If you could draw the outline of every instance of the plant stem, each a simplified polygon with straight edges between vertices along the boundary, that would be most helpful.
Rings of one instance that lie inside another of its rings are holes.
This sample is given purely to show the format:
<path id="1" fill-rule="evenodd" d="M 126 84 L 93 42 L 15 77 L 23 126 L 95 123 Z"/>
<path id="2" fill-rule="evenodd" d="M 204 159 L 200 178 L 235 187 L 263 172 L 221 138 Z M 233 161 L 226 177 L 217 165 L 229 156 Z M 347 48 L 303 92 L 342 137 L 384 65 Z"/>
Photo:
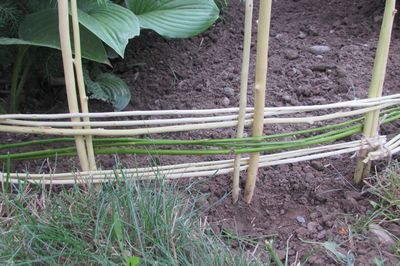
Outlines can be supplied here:
<path id="1" fill-rule="evenodd" d="M 13 66 L 13 71 L 11 81 L 10 99 L 9 112 L 12 113 L 16 113 L 18 109 L 17 103 L 18 101 L 18 95 L 19 79 L 19 75 L 21 71 L 22 67 L 22 63 L 24 56 L 28 50 L 30 46 L 18 46 L 18 50 L 14 65 Z"/>
<path id="2" fill-rule="evenodd" d="M 27 58 L 24 69 L 21 76 L 20 81 L 19 81 L 16 93 L 15 106 L 17 112 L 19 109 L 20 98 L 24 87 L 29 73 L 30 72 L 33 61 L 32 57 L 28 55 Z M 34 50 L 36 49 L 32 49 L 30 50 Z"/>
<path id="3" fill-rule="evenodd" d="M 253 137 L 257 137 L 262 135 L 264 123 L 265 91 L 266 87 L 268 60 L 269 35 L 270 27 L 272 0 L 262 0 L 260 1 L 257 43 L 256 68 L 255 97 L 254 118 L 252 130 Z M 251 202 L 253 195 L 257 176 L 259 159 L 260 153 L 253 153 L 250 155 L 249 166 L 247 175 L 244 198 L 247 203 Z"/>

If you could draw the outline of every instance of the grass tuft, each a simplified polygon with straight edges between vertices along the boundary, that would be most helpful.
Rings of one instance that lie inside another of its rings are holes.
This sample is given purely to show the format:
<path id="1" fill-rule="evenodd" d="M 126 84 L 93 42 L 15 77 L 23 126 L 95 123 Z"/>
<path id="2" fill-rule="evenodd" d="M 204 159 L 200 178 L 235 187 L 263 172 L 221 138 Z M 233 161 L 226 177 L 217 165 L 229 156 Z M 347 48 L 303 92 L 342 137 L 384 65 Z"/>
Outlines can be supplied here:
<path id="1" fill-rule="evenodd" d="M 195 204 L 199 197 L 196 193 L 190 192 L 176 185 L 160 179 L 152 182 L 138 181 L 129 181 L 104 184 L 98 189 L 88 186 L 74 186 L 58 187 L 56 191 L 28 185 L 12 186 L 13 193 L 0 193 L 0 265 L 14 264 L 59 264 L 158 265 L 262 265 L 257 259 L 241 250 L 232 250 L 222 241 L 220 236 L 213 234 L 208 225 L 201 220 Z"/>
<path id="2" fill-rule="evenodd" d="M 391 247 L 392 254 L 398 258 L 400 258 L 400 180 L 400 164 L 398 161 L 394 161 L 381 173 L 377 173 L 377 175 L 364 181 L 367 186 L 367 189 L 374 197 L 370 200 L 371 208 L 366 215 L 362 215 L 353 226 L 353 230 L 360 234 L 362 230 L 377 231 Z"/>

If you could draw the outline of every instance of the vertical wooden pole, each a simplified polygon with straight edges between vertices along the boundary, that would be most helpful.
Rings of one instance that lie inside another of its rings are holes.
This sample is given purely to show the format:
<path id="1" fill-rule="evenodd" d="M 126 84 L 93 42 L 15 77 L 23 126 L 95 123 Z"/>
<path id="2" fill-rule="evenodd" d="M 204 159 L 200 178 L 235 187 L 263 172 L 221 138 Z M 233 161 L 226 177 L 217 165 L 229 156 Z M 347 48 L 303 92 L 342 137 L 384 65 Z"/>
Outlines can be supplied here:
<path id="1" fill-rule="evenodd" d="M 68 0 L 58 0 L 59 29 L 61 49 L 62 53 L 64 71 L 66 87 L 68 103 L 70 113 L 79 113 L 79 109 L 78 104 L 76 90 L 73 63 L 71 46 L 69 24 L 69 15 Z M 85 143 L 83 136 L 75 136 L 75 140 L 78 156 L 80 161 L 81 167 L 83 171 L 89 171 L 89 166 Z M 80 118 L 71 118 L 72 122 L 80 122 Z"/>
<path id="2" fill-rule="evenodd" d="M 261 0 L 260 2 L 259 15 L 257 41 L 256 70 L 255 93 L 255 105 L 252 131 L 253 137 L 257 137 L 261 136 L 263 132 L 264 120 L 265 94 L 267 77 L 268 59 L 269 38 L 271 14 L 272 0 Z M 260 153 L 251 153 L 249 161 L 249 165 L 246 182 L 245 193 L 244 197 L 246 202 L 250 203 L 252 199 L 256 182 L 257 176 Z"/>
<path id="3" fill-rule="evenodd" d="M 373 70 L 369 93 L 369 98 L 374 98 L 382 96 L 384 81 L 385 77 L 391 39 L 394 17 L 396 13 L 395 4 L 396 6 L 396 0 L 387 0 L 384 13 L 377 49 Z M 366 114 L 363 133 L 365 138 L 373 138 L 378 134 L 380 109 Z M 354 176 L 354 180 L 356 183 L 360 183 L 364 177 L 368 176 L 370 173 L 371 163 L 364 164 L 364 160 L 368 154 L 368 150 L 364 148 L 360 153 L 357 163 Z"/>
<path id="4" fill-rule="evenodd" d="M 89 113 L 88 102 L 88 98 L 86 95 L 85 85 L 84 82 L 82 66 L 81 49 L 80 40 L 79 23 L 77 9 L 77 0 L 71 0 L 71 12 L 72 22 L 74 41 L 74 56 L 75 54 L 74 60 L 75 70 L 80 99 L 81 108 L 83 113 Z M 89 162 L 89 166 L 90 170 L 96 170 L 96 164 L 93 145 L 93 139 L 91 135 L 85 136 L 86 146 Z M 84 122 L 88 122 L 91 120 L 87 117 L 84 117 L 83 120 Z M 85 126 L 86 129 L 90 129 L 90 126 Z"/>
<path id="5" fill-rule="evenodd" d="M 245 118 L 247 103 L 247 92 L 248 84 L 249 66 L 250 60 L 251 40 L 252 28 L 253 6 L 253 0 L 246 0 L 245 7 L 244 39 L 243 46 L 243 53 L 241 75 L 240 94 L 240 98 L 238 118 L 237 132 L 236 137 L 241 138 L 243 137 Z M 233 204 L 238 201 L 239 193 L 240 167 L 241 154 L 236 154 L 234 162 L 232 197 Z"/>

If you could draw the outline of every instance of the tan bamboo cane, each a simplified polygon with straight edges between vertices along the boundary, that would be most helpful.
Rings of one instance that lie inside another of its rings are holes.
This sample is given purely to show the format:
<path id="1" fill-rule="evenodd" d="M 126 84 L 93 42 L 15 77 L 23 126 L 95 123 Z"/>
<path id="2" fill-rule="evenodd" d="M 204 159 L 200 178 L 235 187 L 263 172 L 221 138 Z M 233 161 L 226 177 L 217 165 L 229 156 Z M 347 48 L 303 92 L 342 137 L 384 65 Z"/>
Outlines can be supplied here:
<path id="1" fill-rule="evenodd" d="M 244 130 L 246 116 L 247 100 L 248 74 L 249 75 L 250 52 L 251 48 L 252 21 L 253 13 L 253 0 L 246 0 L 245 7 L 244 39 L 243 44 L 243 53 L 241 75 L 240 94 L 240 98 L 238 120 L 237 131 L 236 138 L 242 138 Z M 232 189 L 232 199 L 233 203 L 237 203 L 239 195 L 240 168 L 241 154 L 236 154 L 234 162 L 234 167 Z"/>
<path id="2" fill-rule="evenodd" d="M 68 0 L 58 0 L 59 27 L 60 41 L 61 47 L 65 79 L 66 89 L 69 109 L 70 113 L 79 113 L 79 110 L 76 92 L 74 72 L 71 45 L 69 23 L 69 15 Z M 88 159 L 86 150 L 84 138 L 81 136 L 75 136 L 75 141 L 79 159 L 83 171 L 89 171 L 89 166 Z M 80 118 L 71 118 L 72 122 L 80 122 Z"/>
<path id="3" fill-rule="evenodd" d="M 395 7 L 396 3 L 396 0 L 387 0 L 386 3 L 378 44 L 374 65 L 369 94 L 369 98 L 374 98 L 382 96 L 384 81 L 385 77 L 390 45 L 394 18 L 396 11 Z M 363 134 L 367 139 L 375 137 L 378 133 L 379 123 L 379 117 L 380 109 L 367 113 L 366 115 Z M 354 177 L 355 183 L 360 183 L 362 179 L 370 174 L 371 162 L 365 164 L 364 161 L 369 153 L 368 149 L 363 149 L 360 153 L 356 166 Z"/>
<path id="4" fill-rule="evenodd" d="M 265 95 L 267 75 L 269 38 L 271 14 L 272 0 L 261 0 L 260 3 L 258 27 L 257 42 L 256 69 L 255 96 L 254 118 L 252 132 L 253 137 L 261 136 L 263 132 L 264 120 Z M 246 182 L 244 199 L 247 203 L 251 202 L 253 195 L 257 176 L 260 153 L 252 153 L 250 156 L 249 165 Z"/>
<path id="5" fill-rule="evenodd" d="M 80 39 L 80 35 L 78 15 L 77 4 L 77 0 L 71 0 L 71 12 L 72 22 L 74 41 L 74 53 L 75 55 L 74 60 L 75 70 L 80 99 L 81 108 L 83 113 L 89 113 L 88 102 L 88 98 L 86 95 L 82 66 L 81 50 Z M 91 135 L 87 135 L 85 138 L 87 152 L 89 163 L 90 170 L 96 170 L 96 164 L 93 145 L 93 139 Z M 90 121 L 88 117 L 84 117 L 83 121 L 88 123 Z M 90 126 L 85 126 L 86 129 L 90 129 Z"/>

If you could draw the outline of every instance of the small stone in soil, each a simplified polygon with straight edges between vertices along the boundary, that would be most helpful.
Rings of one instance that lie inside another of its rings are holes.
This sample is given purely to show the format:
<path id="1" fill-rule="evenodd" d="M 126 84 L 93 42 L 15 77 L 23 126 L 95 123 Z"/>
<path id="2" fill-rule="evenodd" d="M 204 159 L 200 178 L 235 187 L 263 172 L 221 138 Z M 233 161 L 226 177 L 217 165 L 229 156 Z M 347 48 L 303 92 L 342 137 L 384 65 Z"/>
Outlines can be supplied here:
<path id="1" fill-rule="evenodd" d="M 321 45 L 317 45 L 310 47 L 309 50 L 312 54 L 317 55 L 321 55 L 329 52 L 330 50 L 331 52 L 331 48 L 329 46 Z"/>
<path id="2" fill-rule="evenodd" d="M 317 161 L 312 161 L 310 165 L 315 169 L 319 171 L 323 171 L 325 168 L 323 164 L 321 162 Z"/>
<path id="3" fill-rule="evenodd" d="M 296 218 L 297 222 L 301 223 L 301 224 L 305 223 L 305 218 L 302 216 L 297 216 Z"/>
<path id="4" fill-rule="evenodd" d="M 305 39 L 306 38 L 306 34 L 303 32 L 301 30 L 298 36 L 299 39 Z"/>
<path id="5" fill-rule="evenodd" d="M 223 106 L 225 106 L 225 107 L 229 106 L 230 102 L 230 100 L 226 97 L 224 97 L 222 101 Z"/>
<path id="6" fill-rule="evenodd" d="M 228 97 L 233 97 L 235 94 L 235 92 L 233 88 L 229 87 L 225 87 L 223 90 L 223 93 Z"/>
<path id="7" fill-rule="evenodd" d="M 309 222 L 307 225 L 307 229 L 311 232 L 316 232 L 317 230 L 318 225 L 319 227 L 318 223 L 314 222 Z"/>
<path id="8" fill-rule="evenodd" d="M 320 240 L 324 238 L 325 238 L 326 234 L 326 231 L 324 230 L 320 232 L 319 232 L 317 236 L 318 239 Z"/>
<path id="9" fill-rule="evenodd" d="M 297 51 L 293 49 L 286 49 L 284 52 L 286 58 L 290 60 L 295 60 L 295 59 L 299 58 L 299 55 Z"/>
<path id="10" fill-rule="evenodd" d="M 394 244 L 394 241 L 391 236 L 387 233 L 385 229 L 384 229 L 380 226 L 376 224 L 370 224 L 369 227 L 370 232 L 376 236 L 382 244 L 390 245 Z"/>

